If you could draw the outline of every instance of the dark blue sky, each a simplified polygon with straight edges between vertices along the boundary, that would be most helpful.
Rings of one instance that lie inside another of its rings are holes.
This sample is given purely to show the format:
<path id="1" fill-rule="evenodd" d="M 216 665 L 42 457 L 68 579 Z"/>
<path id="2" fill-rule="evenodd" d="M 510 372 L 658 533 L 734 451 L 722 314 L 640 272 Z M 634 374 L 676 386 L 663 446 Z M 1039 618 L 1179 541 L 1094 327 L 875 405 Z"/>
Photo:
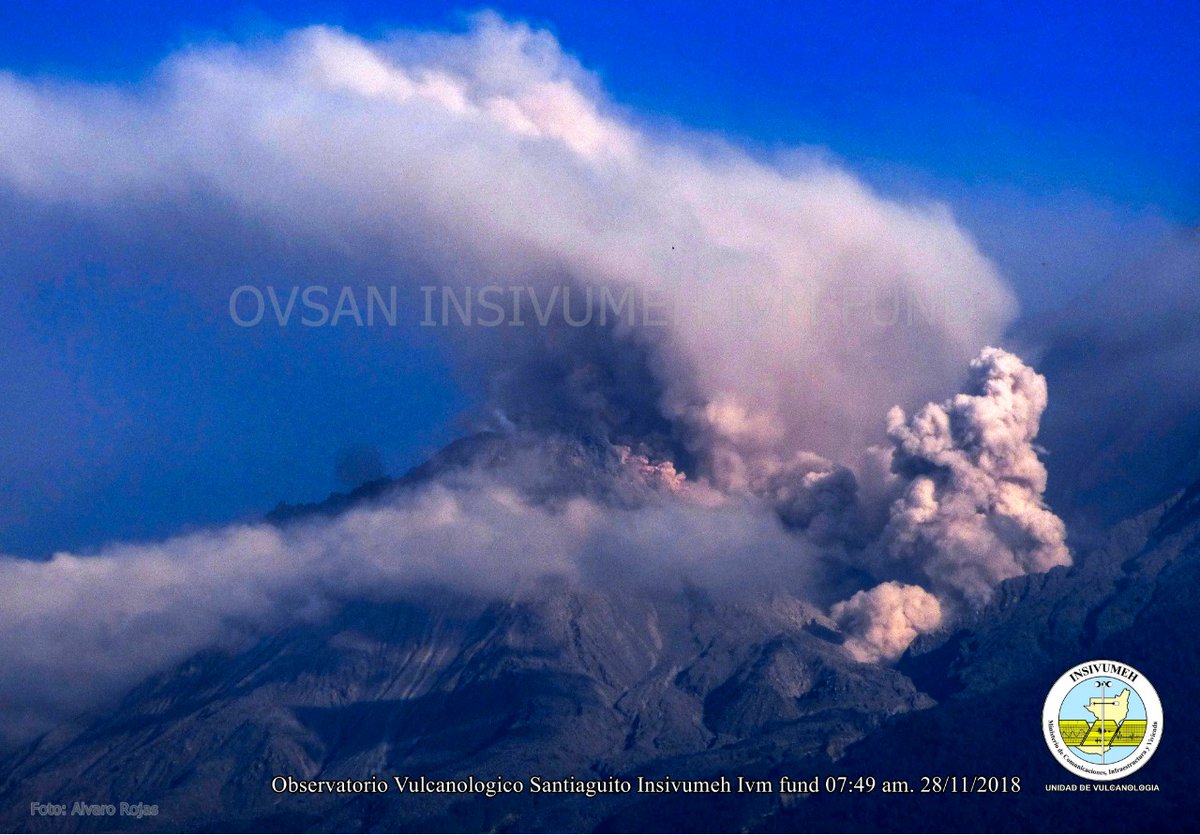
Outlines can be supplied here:
<path id="1" fill-rule="evenodd" d="M 615 4 L 519 2 L 496 7 L 505 15 L 549 28 L 583 64 L 599 73 L 612 99 L 642 120 L 714 130 L 764 151 L 799 144 L 824 146 L 885 187 L 918 187 L 951 194 L 992 254 L 1020 271 L 1023 245 L 1011 226 L 1022 201 L 1077 201 L 1132 215 L 1159 214 L 1186 226 L 1200 221 L 1200 7 L 1193 3 L 1107 3 L 1050 8 L 1046 3 L 812 3 L 714 4 L 668 3 Z M 220 298 L 207 311 L 144 288 L 156 269 L 137 247 L 66 216 L 29 222 L 61 224 L 61 245 L 47 253 L 11 222 L 2 269 L 38 277 L 39 293 L 0 299 L 6 367 L 0 373 L 0 480 L 11 500 L 0 525 L 0 551 L 37 555 L 56 547 L 90 547 L 114 538 L 156 536 L 185 526 L 256 515 L 280 500 L 312 500 L 340 487 L 333 472 L 347 447 L 377 447 L 388 470 L 402 470 L 457 433 L 453 420 L 469 403 L 437 346 L 396 332 L 342 330 L 302 335 L 327 341 L 297 364 L 286 332 L 231 337 Z M 18 0 L 0 5 L 0 68 L 22 75 L 123 82 L 140 78 L 168 53 L 198 41 L 255 39 L 306 23 L 335 24 L 369 36 L 393 27 L 461 28 L 468 5 L 403 2 L 99 3 Z M 242 266 L 258 284 L 289 284 L 326 275 L 336 284 L 354 264 L 312 265 L 304 254 L 266 277 L 250 255 Z M 1028 309 L 1067 299 L 1088 280 L 1063 271 L 1055 288 L 1017 282 Z M 192 235 L 195 263 L 179 269 L 205 269 L 205 246 L 229 248 L 225 230 L 200 229 Z M 1027 228 L 1038 264 L 1054 245 Z M 1008 215 L 995 221 L 996 195 L 1007 195 Z M 239 270 L 236 244 L 220 269 Z"/>
<path id="2" fill-rule="evenodd" d="M 587 66 L 598 71 L 615 99 L 639 111 L 748 138 L 766 145 L 809 143 L 825 145 L 855 162 L 900 162 L 950 177 L 1013 182 L 1033 191 L 1073 187 L 1135 205 L 1157 205 L 1189 223 L 1200 217 L 1200 49 L 1200 7 L 1193 3 L 1136 2 L 1077 4 L 987 1 L 965 5 L 938 3 L 716 3 L 652 2 L 632 4 L 514 2 L 495 7 L 507 15 L 547 27 Z M 369 36 L 393 27 L 456 27 L 473 5 L 425 2 L 262 2 L 250 4 L 207 2 L 84 4 L 59 0 L 18 0 L 0 6 L 0 62 L 10 70 L 82 78 L 125 79 L 142 74 L 170 51 L 201 40 L 254 38 L 307 23 L 331 23 Z"/>

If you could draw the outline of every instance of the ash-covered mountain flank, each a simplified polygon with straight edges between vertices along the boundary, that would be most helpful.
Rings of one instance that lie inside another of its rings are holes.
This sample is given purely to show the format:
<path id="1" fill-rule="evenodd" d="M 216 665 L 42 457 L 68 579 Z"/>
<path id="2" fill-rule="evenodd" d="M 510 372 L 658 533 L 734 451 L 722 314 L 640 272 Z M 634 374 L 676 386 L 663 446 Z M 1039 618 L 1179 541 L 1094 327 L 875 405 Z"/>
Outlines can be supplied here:
<path id="1" fill-rule="evenodd" d="M 836 831 L 981 831 L 998 826 L 1014 831 L 1091 831 L 1095 815 L 1134 822 L 1143 831 L 1190 832 L 1200 818 L 1200 798 L 1193 789 L 1200 775 L 1190 718 L 1200 661 L 1194 591 L 1200 581 L 1200 483 L 1195 483 L 1161 506 L 1116 527 L 1102 547 L 1083 555 L 1073 567 L 1002 584 L 994 601 L 966 622 L 915 642 L 897 668 L 940 702 L 936 707 L 898 717 L 848 749 L 841 758 L 802 757 L 779 764 L 779 772 L 809 769 L 849 775 L 871 773 L 917 781 L 921 775 L 1020 775 L 1025 785 L 1020 795 L 943 795 L 932 814 L 930 804 L 913 797 L 860 797 L 850 805 L 828 796 L 793 805 L 779 804 L 753 827 L 762 831 L 806 831 L 813 819 Z M 1164 707 L 1162 742 L 1151 760 L 1133 776 L 1067 799 L 1046 787 L 1078 782 L 1058 766 L 1043 744 L 1041 712 L 1051 682 L 1080 661 L 1109 658 L 1129 661 L 1153 682 Z"/>
<path id="2" fill-rule="evenodd" d="M 1196 661 L 1188 596 L 1200 567 L 1199 485 L 1173 502 L 1116 530 L 1107 546 L 1046 574 L 1007 580 L 989 603 L 918 639 L 895 666 L 856 659 L 837 620 L 798 587 L 704 586 L 684 578 L 672 586 L 651 572 L 597 584 L 590 575 L 525 577 L 502 592 L 428 582 L 397 593 L 345 594 L 296 622 L 195 653 L 142 681 L 104 709 L 62 724 L 4 756 L 0 798 L 6 827 L 21 830 L 176 828 L 187 830 L 579 830 L 880 829 L 900 819 L 936 832 L 982 825 L 999 800 L 945 798 L 933 816 L 924 804 L 824 797 L 796 800 L 777 796 L 648 799 L 634 795 L 576 796 L 292 796 L 272 793 L 270 778 L 476 777 L 762 777 L 839 773 L 913 779 L 925 769 L 1021 775 L 1027 784 L 1011 828 L 1036 829 L 1050 815 L 1062 829 L 1076 830 L 1064 808 L 1047 802 L 1040 784 L 1064 779 L 1040 741 L 1039 717 L 1045 690 L 1063 668 L 1093 655 L 1133 658 L 1158 686 L 1168 711 L 1183 700 Z M 434 483 L 488 477 L 520 486 L 524 501 L 566 513 L 573 500 L 597 501 L 611 513 L 651 505 L 682 476 L 649 459 L 596 439 L 489 434 L 462 441 L 408 475 L 317 506 L 276 510 L 280 530 L 342 519 Z M 155 803 L 161 815 L 146 819 L 30 818 L 28 798 L 69 798 Z M 1168 729 L 1163 749 L 1138 778 L 1172 787 L 1190 773 L 1183 736 Z M 1175 791 L 1169 803 L 1147 810 L 1162 827 L 1192 801 Z M 999 698 L 1009 706 L 1004 728 L 988 726 L 986 705 Z"/>
<path id="3" fill-rule="evenodd" d="M 637 794 L 581 795 L 293 795 L 271 791 L 272 778 L 322 779 L 495 777 L 560 779 L 761 777 L 831 771 L 867 750 L 903 758 L 888 735 L 905 733 L 901 717 L 955 714 L 968 699 L 1014 685 L 1116 634 L 1153 595 L 1163 538 L 1192 530 L 1186 511 L 1171 508 L 1144 538 L 1155 555 L 1135 562 L 1122 542 L 1071 565 L 1063 525 L 1042 501 L 1047 476 L 1034 441 L 1046 402 L 1045 380 L 1010 352 L 987 348 L 971 363 L 964 392 L 908 413 L 897 407 L 886 416 L 887 446 L 873 446 L 853 470 L 814 454 L 688 445 L 686 434 L 654 433 L 619 444 L 604 432 L 511 427 L 462 439 L 397 480 L 380 479 L 316 505 L 280 506 L 265 520 L 82 557 L 63 554 L 37 569 L 59 578 L 50 593 L 30 584 L 23 618 L 7 628 L 37 648 L 69 623 L 79 656 L 26 652 L 14 659 L 23 676 L 3 680 L 7 747 L 0 797 L 15 829 L 114 828 L 341 830 L 410 829 L 556 830 L 798 827 L 790 801 L 771 795 L 650 802 Z M 161 812 L 148 822 L 77 817 L 55 820 L 26 815 L 28 798 L 91 797 L 156 804 Z M 1046 631 L 1047 610 L 1063 625 Z"/>
<path id="4" fill-rule="evenodd" d="M 806 751 L 836 754 L 891 715 L 933 705 L 906 676 L 889 667 L 857 662 L 843 647 L 844 636 L 821 607 L 787 590 L 738 589 L 727 595 L 684 582 L 673 586 L 633 582 L 607 589 L 550 576 L 524 581 L 500 596 L 425 585 L 393 599 L 346 599 L 323 615 L 228 649 L 203 651 L 137 685 L 102 715 L 62 725 L 7 757 L 0 792 L 9 811 L 25 797 L 93 796 L 143 798 L 161 808 L 154 827 L 315 829 L 595 827 L 629 800 L 494 798 L 482 803 L 434 794 L 396 803 L 394 798 L 300 798 L 275 795 L 268 788 L 274 775 L 329 778 L 403 774 L 442 778 L 483 775 L 597 778 L 633 774 L 705 775 Z M 474 478 L 482 471 L 518 479 L 532 504 L 563 504 L 584 496 L 610 509 L 643 506 L 679 476 L 596 439 L 486 435 L 464 440 L 399 480 L 376 483 L 318 506 L 279 509 L 272 515 L 284 528 L 357 511 L 440 479 Z M 6 823 L 23 829 L 45 823 L 14 813 Z M 67 827 L 105 827 L 87 819 L 70 819 Z M 533 452 L 550 467 L 525 470 Z"/>
<path id="5" fill-rule="evenodd" d="M 495 799 L 482 804 L 436 795 L 411 800 L 279 797 L 268 790 L 275 774 L 337 779 L 399 774 L 458 779 L 464 775 L 561 778 L 656 773 L 699 776 L 792 751 L 839 751 L 888 715 L 932 704 L 895 670 L 855 663 L 825 638 L 805 630 L 815 613 L 786 596 L 751 607 L 715 604 L 700 594 L 653 601 L 544 588 L 501 604 L 434 594 L 418 602 L 349 605 L 330 622 L 284 630 L 235 655 L 204 654 L 138 687 L 110 714 L 81 728 L 59 729 L 6 763 L 5 798 L 101 793 L 105 796 L 152 798 L 162 811 L 157 826 L 232 829 L 263 827 L 346 830 L 403 827 L 501 827 L 528 814 L 564 826 L 596 827 L 609 803 Z"/>

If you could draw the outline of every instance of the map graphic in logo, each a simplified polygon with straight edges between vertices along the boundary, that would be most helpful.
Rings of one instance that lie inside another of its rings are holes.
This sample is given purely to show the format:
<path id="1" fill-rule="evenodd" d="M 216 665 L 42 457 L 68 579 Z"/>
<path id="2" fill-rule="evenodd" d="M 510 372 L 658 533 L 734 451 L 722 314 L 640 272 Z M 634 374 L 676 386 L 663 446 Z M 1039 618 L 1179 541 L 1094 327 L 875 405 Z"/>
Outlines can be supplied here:
<path id="1" fill-rule="evenodd" d="M 1048 695 L 1043 710 L 1043 731 L 1049 749 L 1063 767 L 1085 779 L 1103 781 L 1120 779 L 1134 773 L 1149 760 L 1161 740 L 1162 710 L 1157 692 L 1141 672 L 1121 662 L 1104 660 L 1089 662 L 1067 671 L 1057 681 Z"/>

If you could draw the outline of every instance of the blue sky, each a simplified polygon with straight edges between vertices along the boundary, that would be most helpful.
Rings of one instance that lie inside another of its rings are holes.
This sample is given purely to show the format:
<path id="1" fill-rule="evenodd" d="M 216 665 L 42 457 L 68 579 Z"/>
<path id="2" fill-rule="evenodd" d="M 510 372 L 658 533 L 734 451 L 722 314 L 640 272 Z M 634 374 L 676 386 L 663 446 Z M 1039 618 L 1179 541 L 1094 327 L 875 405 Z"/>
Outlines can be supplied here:
<path id="1" fill-rule="evenodd" d="M 1031 2 L 984 2 L 963 6 L 940 3 L 762 3 L 749 10 L 742 4 L 654 3 L 622 4 L 519 2 L 495 7 L 507 15 L 550 28 L 589 67 L 599 72 L 614 99 L 643 113 L 737 135 L 768 146 L 799 143 L 824 145 L 860 165 L 900 162 L 952 178 L 1016 183 L 1033 192 L 1077 188 L 1133 205 L 1155 205 L 1188 223 L 1200 218 L 1200 53 L 1195 46 L 1200 27 L 1200 10 L 1192 3 L 1142 2 L 1050 5 Z M 470 5 L 422 2 L 267 2 L 240 4 L 208 2 L 88 4 L 18 0 L 0 7 L 0 56 L 5 67 L 20 72 L 114 81 L 140 76 L 171 50 L 203 40 L 259 38 L 299 24 L 330 23 L 370 36 L 392 27 L 459 27 Z"/>
<path id="2" fill-rule="evenodd" d="M 1190 227 L 1200 219 L 1200 9 L 1193 4 L 1112 3 L 1049 9 L 1043 3 L 973 5 L 794 3 L 707 5 L 701 14 L 695 4 L 512 3 L 497 7 L 504 15 L 552 29 L 566 49 L 599 74 L 611 98 L 639 120 L 716 131 L 766 153 L 793 145 L 824 146 L 885 188 L 950 194 L 992 253 L 1019 271 L 1055 246 L 1035 228 L 1019 229 L 1023 206 L 1100 206 L 1125 218 L 1160 217 Z M 4 268 L 38 276 L 39 293 L 0 300 L 7 365 L 0 379 L 11 395 L 0 402 L 0 480 L 16 498 L 0 524 L 0 551 L 28 554 L 97 545 L 113 538 L 155 536 L 189 525 L 261 514 L 279 500 L 314 500 L 341 486 L 333 475 L 338 458 L 347 447 L 376 446 L 389 470 L 403 470 L 458 433 L 455 418 L 470 402 L 437 345 L 398 333 L 328 331 L 298 365 L 285 339 L 235 342 L 214 321 L 223 309 L 199 313 L 169 294 L 143 291 L 155 268 L 136 246 L 47 209 L 49 222 L 61 224 L 60 246 L 50 253 L 28 243 L 14 222 Z M 22 1 L 0 5 L 0 69 L 28 76 L 124 83 L 143 78 L 165 55 L 193 43 L 266 38 L 293 26 L 323 22 L 371 36 L 393 27 L 463 28 L 465 7 L 453 4 L 348 2 L 225 4 L 207 2 L 94 4 Z M 1096 279 L 1062 270 L 1050 286 L 1017 282 L 1027 309 L 1051 309 Z M 315 267 L 280 264 L 279 284 Z M 1090 237 L 1063 244 L 1093 250 Z M 235 256 L 220 268 L 237 273 Z M 197 242 L 219 240 L 200 231 Z"/>

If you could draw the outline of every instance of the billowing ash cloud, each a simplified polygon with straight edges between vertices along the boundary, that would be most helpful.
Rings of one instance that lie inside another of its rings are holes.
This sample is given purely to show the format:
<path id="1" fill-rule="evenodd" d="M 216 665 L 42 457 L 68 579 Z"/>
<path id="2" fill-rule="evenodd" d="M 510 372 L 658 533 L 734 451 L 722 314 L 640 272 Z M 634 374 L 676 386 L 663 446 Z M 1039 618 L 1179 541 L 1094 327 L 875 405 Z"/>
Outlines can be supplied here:
<path id="1" fill-rule="evenodd" d="M 1060 522 L 1039 503 L 1045 476 L 1031 443 L 1045 399 L 1044 381 L 1011 354 L 989 348 L 973 363 L 970 393 L 924 407 L 909 421 L 893 411 L 888 430 L 896 445 L 892 467 L 902 493 L 877 541 L 872 543 L 852 472 L 803 453 L 751 489 L 728 489 L 709 479 L 691 480 L 671 462 L 621 445 L 566 443 L 535 434 L 499 442 L 502 455 L 479 454 L 471 466 L 430 471 L 425 482 L 331 519 L 313 516 L 283 526 L 239 525 L 149 544 L 112 546 L 92 555 L 57 554 L 49 563 L 0 558 L 0 739 L 20 739 L 115 697 L 149 673 L 162 670 L 205 647 L 238 645 L 280 625 L 327 616 L 338 604 L 355 599 L 395 598 L 442 586 L 487 596 L 522 595 L 547 576 L 602 589 L 675 591 L 695 585 L 723 596 L 785 592 L 820 602 L 858 577 L 855 554 L 887 551 L 891 558 L 873 567 L 881 582 L 832 606 L 830 614 L 847 636 L 846 651 L 862 662 L 890 661 L 901 655 L 916 636 L 941 626 L 944 611 L 961 599 L 978 603 L 1001 579 L 1067 562 Z M 915 573 L 933 590 L 887 578 Z"/>
<path id="2" fill-rule="evenodd" d="M 862 552 L 878 578 L 895 578 L 834 605 L 829 612 L 847 635 L 847 650 L 862 661 L 887 661 L 899 657 L 918 634 L 935 629 L 956 607 L 983 605 L 1002 580 L 1071 563 L 1062 522 L 1043 502 L 1047 474 L 1034 443 L 1047 402 L 1046 380 L 1013 354 L 998 348 L 986 348 L 971 362 L 966 391 L 943 402 L 926 404 L 910 417 L 898 406 L 887 414 L 887 433 L 892 448 L 875 450 L 888 465 L 888 474 L 874 473 L 877 497 L 894 496 L 877 539 Z M 861 523 L 870 527 L 868 508 Z"/>
<path id="3" fill-rule="evenodd" d="M 898 406 L 888 413 L 887 433 L 894 446 L 892 470 L 908 483 L 895 503 L 884 536 L 888 555 L 914 567 L 935 591 L 978 604 L 988 599 L 992 588 L 1002 580 L 1070 563 L 1063 522 L 1047 508 L 1042 498 L 1048 476 L 1033 444 L 1047 400 L 1046 380 L 1014 355 L 998 348 L 987 348 L 972 364 L 968 391 L 940 404 L 928 403 L 908 419 Z"/>
<path id="4" fill-rule="evenodd" d="M 850 598 L 833 606 L 830 614 L 847 636 L 846 649 L 857 660 L 865 662 L 889 661 L 899 657 L 918 635 L 936 629 L 942 622 L 942 606 L 936 597 L 918 586 L 888 581 L 871 589 L 857 592 Z"/>
<path id="5" fill-rule="evenodd" d="M 1044 382 L 1014 356 L 991 349 L 973 364 L 969 393 L 915 413 L 892 412 L 886 430 L 895 447 L 889 469 L 862 450 L 885 439 L 881 419 L 890 406 L 911 407 L 955 390 L 969 357 L 995 341 L 1014 313 L 1013 299 L 991 265 L 942 206 L 905 204 L 881 197 L 828 158 L 800 150 L 765 163 L 710 136 L 664 137 L 620 114 L 551 36 L 486 15 L 465 35 L 399 33 L 373 44 L 324 27 L 295 32 L 271 46 L 191 49 L 168 60 L 143 88 L 127 89 L 34 82 L 0 74 L 0 186 L 18 202 L 58 203 L 149 237 L 145 207 L 203 204 L 253 221 L 281 238 L 350 257 L 366 248 L 385 260 L 353 279 L 382 285 L 532 288 L 548 299 L 554 287 L 669 309 L 658 327 L 626 320 L 575 328 L 558 317 L 549 326 L 435 328 L 422 333 L 449 339 L 488 395 L 483 412 L 493 424 L 521 434 L 586 433 L 610 449 L 621 476 L 639 481 L 632 501 L 531 489 L 493 473 L 439 481 L 331 521 L 236 527 L 43 563 L 0 560 L 0 716 L 14 735 L 99 703 L 200 648 L 233 643 L 287 621 L 320 616 L 346 598 L 403 595 L 431 583 L 485 594 L 513 594 L 545 574 L 609 586 L 621 582 L 669 587 L 684 581 L 721 591 L 788 588 L 832 610 L 849 635 L 847 646 L 862 661 L 896 657 L 917 633 L 940 623 L 942 605 L 984 598 L 996 581 L 1066 562 L 1061 523 L 1041 503 L 1045 474 L 1032 443 L 1046 398 Z M 541 473 L 557 456 L 525 463 L 524 472 Z M 232 287 L 180 288 L 227 296 Z"/>
<path id="6" fill-rule="evenodd" d="M 131 206 L 207 200 L 277 229 L 286 237 L 347 252 L 382 245 L 396 260 L 380 274 L 359 278 L 424 286 L 538 288 L 544 301 L 559 285 L 619 302 L 624 292 L 670 324 L 659 328 L 609 322 L 605 328 L 531 327 L 470 328 L 452 333 L 464 363 L 480 368 L 503 419 L 525 425 L 578 425 L 632 438 L 653 431 L 729 485 L 744 485 L 803 450 L 846 462 L 879 436 L 879 415 L 896 403 L 912 405 L 952 390 L 967 359 L 998 336 L 1016 311 L 1010 291 L 943 205 L 902 203 L 882 198 L 832 160 L 800 149 L 764 163 L 710 135 L 658 135 L 623 115 L 600 94 L 596 80 L 561 50 L 552 36 L 485 15 L 464 35 L 398 33 L 373 43 L 322 26 L 298 31 L 269 46 L 196 48 L 172 57 L 146 85 L 134 89 L 38 83 L 0 74 L 0 182 L 32 201 L 59 201 L 112 218 Z M 147 217 L 128 210 L 134 225 Z"/>

